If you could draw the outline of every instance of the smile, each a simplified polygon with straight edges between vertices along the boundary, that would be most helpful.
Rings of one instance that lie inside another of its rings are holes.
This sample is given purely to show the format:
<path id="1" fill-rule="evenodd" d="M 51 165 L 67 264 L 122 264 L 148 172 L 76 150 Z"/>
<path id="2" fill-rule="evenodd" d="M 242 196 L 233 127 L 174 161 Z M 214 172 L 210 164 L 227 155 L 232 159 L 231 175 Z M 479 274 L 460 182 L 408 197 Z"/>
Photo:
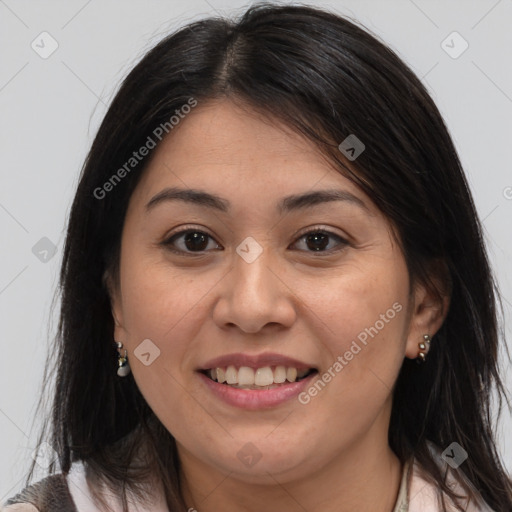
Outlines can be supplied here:
<path id="1" fill-rule="evenodd" d="M 300 381 L 317 371 L 313 368 L 305 369 L 300 369 L 291 366 L 287 367 L 282 365 L 274 366 L 267 366 L 256 368 L 245 366 L 237 367 L 233 365 L 225 367 L 212 368 L 203 372 L 207 377 L 216 382 L 240 389 L 273 389 L 287 382 L 291 383 Z"/>

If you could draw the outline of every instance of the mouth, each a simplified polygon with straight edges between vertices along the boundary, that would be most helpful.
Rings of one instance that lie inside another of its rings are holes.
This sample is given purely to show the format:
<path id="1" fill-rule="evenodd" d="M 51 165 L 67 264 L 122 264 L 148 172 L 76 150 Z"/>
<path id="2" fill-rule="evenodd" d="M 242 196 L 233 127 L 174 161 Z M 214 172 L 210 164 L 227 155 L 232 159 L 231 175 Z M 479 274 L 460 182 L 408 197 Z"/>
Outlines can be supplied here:
<path id="1" fill-rule="evenodd" d="M 199 371 L 212 381 L 233 388 L 251 390 L 268 390 L 278 388 L 291 383 L 299 382 L 309 377 L 318 372 L 316 368 L 307 368 L 281 365 L 256 367 L 228 365 L 211 368 Z"/>
<path id="2" fill-rule="evenodd" d="M 218 399 L 224 404 L 235 408 L 255 411 L 274 408 L 288 403 L 305 389 L 319 373 L 318 368 L 303 361 L 282 354 L 266 352 L 261 354 L 238 353 L 225 354 L 205 362 L 197 370 L 197 374 L 207 390 L 207 400 L 211 397 L 215 403 Z"/>

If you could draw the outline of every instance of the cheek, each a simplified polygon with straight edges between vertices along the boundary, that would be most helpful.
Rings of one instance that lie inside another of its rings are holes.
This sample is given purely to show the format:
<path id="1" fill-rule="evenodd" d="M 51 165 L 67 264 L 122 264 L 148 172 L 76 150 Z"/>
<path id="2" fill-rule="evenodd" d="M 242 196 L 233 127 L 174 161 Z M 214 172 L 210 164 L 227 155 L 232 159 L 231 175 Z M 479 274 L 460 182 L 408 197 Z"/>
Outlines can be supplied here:
<path id="1" fill-rule="evenodd" d="M 335 279 L 317 280 L 302 291 L 308 306 L 321 321 L 317 323 L 322 330 L 323 358 L 327 394 L 354 414 L 366 414 L 373 407 L 379 407 L 390 394 L 404 358 L 407 326 L 407 311 L 409 283 L 407 270 L 401 257 L 392 260 L 375 258 L 343 270 Z M 368 406 L 365 412 L 359 407 L 363 400 Z"/>
<path id="2" fill-rule="evenodd" d="M 200 308 L 200 299 L 215 283 L 213 276 L 209 278 L 206 274 L 193 276 L 191 271 L 184 272 L 177 269 L 173 269 L 169 263 L 158 261 L 153 261 L 147 258 L 131 258 L 122 271 L 127 278 L 122 282 L 123 298 L 123 313 L 126 329 L 132 342 L 138 337 L 154 338 L 156 342 L 168 346 L 171 339 L 181 339 L 176 333 L 195 325 L 194 318 Z M 172 349 L 172 344 L 167 348 Z"/>
<path id="3" fill-rule="evenodd" d="M 162 409 L 181 407 L 185 410 L 192 405 L 187 403 L 188 396 L 182 390 L 190 385 L 188 381 L 192 357 L 201 349 L 195 345 L 206 338 L 198 333 L 211 313 L 208 308 L 208 292 L 214 288 L 219 279 L 218 273 L 214 272 L 195 271 L 172 268 L 169 262 L 155 259 L 133 251 L 130 258 L 125 260 L 121 269 L 123 305 L 123 317 L 126 334 L 126 341 L 125 345 L 129 352 L 132 371 L 139 388 L 154 411 L 158 413 Z M 139 359 L 140 354 L 148 352 L 151 363 L 146 365 L 148 357 Z"/>
<path id="4" fill-rule="evenodd" d="M 331 274 L 324 279 L 316 278 L 306 283 L 301 294 L 307 306 L 313 310 L 324 325 L 333 345 L 342 350 L 361 334 L 360 338 L 363 342 L 369 330 L 373 335 L 394 336 L 397 342 L 401 339 L 406 315 L 404 313 L 407 307 L 409 283 L 407 270 L 401 259 L 385 260 L 381 258 L 366 258 L 368 260 L 346 266 L 336 275 Z"/>
<path id="5" fill-rule="evenodd" d="M 191 412 L 196 410 L 197 404 L 188 391 L 188 383 L 184 377 L 183 369 L 186 365 L 199 329 L 206 313 L 200 299 L 204 293 L 205 281 L 209 278 L 193 279 L 179 271 L 172 271 L 169 265 L 134 257 L 126 263 L 121 275 L 128 276 L 122 284 L 123 296 L 123 316 L 127 335 L 126 346 L 129 352 L 130 365 L 137 386 L 150 407 L 171 432 L 185 432 L 183 418 L 189 417 Z M 150 356 L 145 358 L 139 356 L 149 352 Z M 198 415 L 195 422 L 199 424 L 201 419 Z"/>

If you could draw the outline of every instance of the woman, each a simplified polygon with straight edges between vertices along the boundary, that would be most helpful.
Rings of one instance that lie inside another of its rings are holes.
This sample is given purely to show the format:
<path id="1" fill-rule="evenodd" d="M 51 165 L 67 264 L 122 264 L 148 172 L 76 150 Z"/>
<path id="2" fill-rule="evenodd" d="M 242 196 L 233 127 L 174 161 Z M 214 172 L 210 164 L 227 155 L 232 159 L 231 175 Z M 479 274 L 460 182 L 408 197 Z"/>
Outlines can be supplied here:
<path id="1" fill-rule="evenodd" d="M 308 7 L 262 5 L 250 8 L 238 22 L 212 18 L 188 25 L 156 45 L 125 79 L 101 126 L 85 164 L 71 212 L 61 275 L 62 301 L 56 385 L 50 431 L 40 435 L 58 454 L 47 478 L 27 487 L 6 503 L 5 510 L 298 511 L 512 511 L 512 486 L 498 455 L 490 418 L 490 393 L 505 395 L 497 364 L 498 342 L 494 287 L 472 198 L 454 147 L 440 114 L 419 80 L 393 52 L 361 28 L 339 16 Z"/>

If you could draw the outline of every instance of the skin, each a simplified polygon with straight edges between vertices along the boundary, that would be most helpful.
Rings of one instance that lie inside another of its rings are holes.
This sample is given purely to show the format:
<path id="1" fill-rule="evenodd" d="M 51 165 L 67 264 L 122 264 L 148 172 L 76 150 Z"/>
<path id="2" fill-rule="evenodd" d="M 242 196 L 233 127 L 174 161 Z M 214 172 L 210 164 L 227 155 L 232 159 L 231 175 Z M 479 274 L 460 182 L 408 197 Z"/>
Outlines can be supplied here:
<path id="1" fill-rule="evenodd" d="M 177 126 L 156 150 L 129 203 L 122 238 L 119 282 L 112 289 L 115 339 L 124 343 L 136 383 L 154 412 L 176 440 L 182 467 L 182 480 L 187 506 L 202 512 L 223 510 L 336 512 L 369 511 L 392 512 L 397 496 L 403 467 L 387 442 L 392 396 L 391 391 L 405 357 L 416 358 L 424 334 L 434 335 L 442 323 L 444 307 L 422 285 L 411 283 L 402 252 L 385 217 L 363 192 L 325 161 L 313 144 L 277 122 L 228 100 L 200 104 Z M 228 405 L 209 394 L 195 370 L 211 358 L 235 352 L 254 354 L 274 351 L 309 363 L 324 374 L 360 334 L 397 302 L 403 307 L 306 406 L 295 399 L 268 410 L 246 411 Z M 181 201 L 162 202 L 146 213 L 145 204 L 165 187 L 197 188 L 220 196 L 232 203 L 228 213 Z M 275 207 L 284 196 L 332 188 L 348 191 L 365 203 L 366 209 L 347 201 L 333 201 L 281 215 Z M 188 227 L 209 234 L 202 253 L 186 247 L 184 235 L 174 240 L 174 249 L 188 252 L 176 254 L 162 242 Z M 160 355 L 147 367 L 133 353 L 142 340 L 149 338 L 160 349 Z M 264 250 L 250 265 L 237 254 L 236 247 L 250 235 Z M 302 235 L 322 229 L 332 232 L 326 252 L 316 252 Z M 251 467 L 242 464 L 236 453 L 247 443 L 252 443 L 263 457 Z"/>

